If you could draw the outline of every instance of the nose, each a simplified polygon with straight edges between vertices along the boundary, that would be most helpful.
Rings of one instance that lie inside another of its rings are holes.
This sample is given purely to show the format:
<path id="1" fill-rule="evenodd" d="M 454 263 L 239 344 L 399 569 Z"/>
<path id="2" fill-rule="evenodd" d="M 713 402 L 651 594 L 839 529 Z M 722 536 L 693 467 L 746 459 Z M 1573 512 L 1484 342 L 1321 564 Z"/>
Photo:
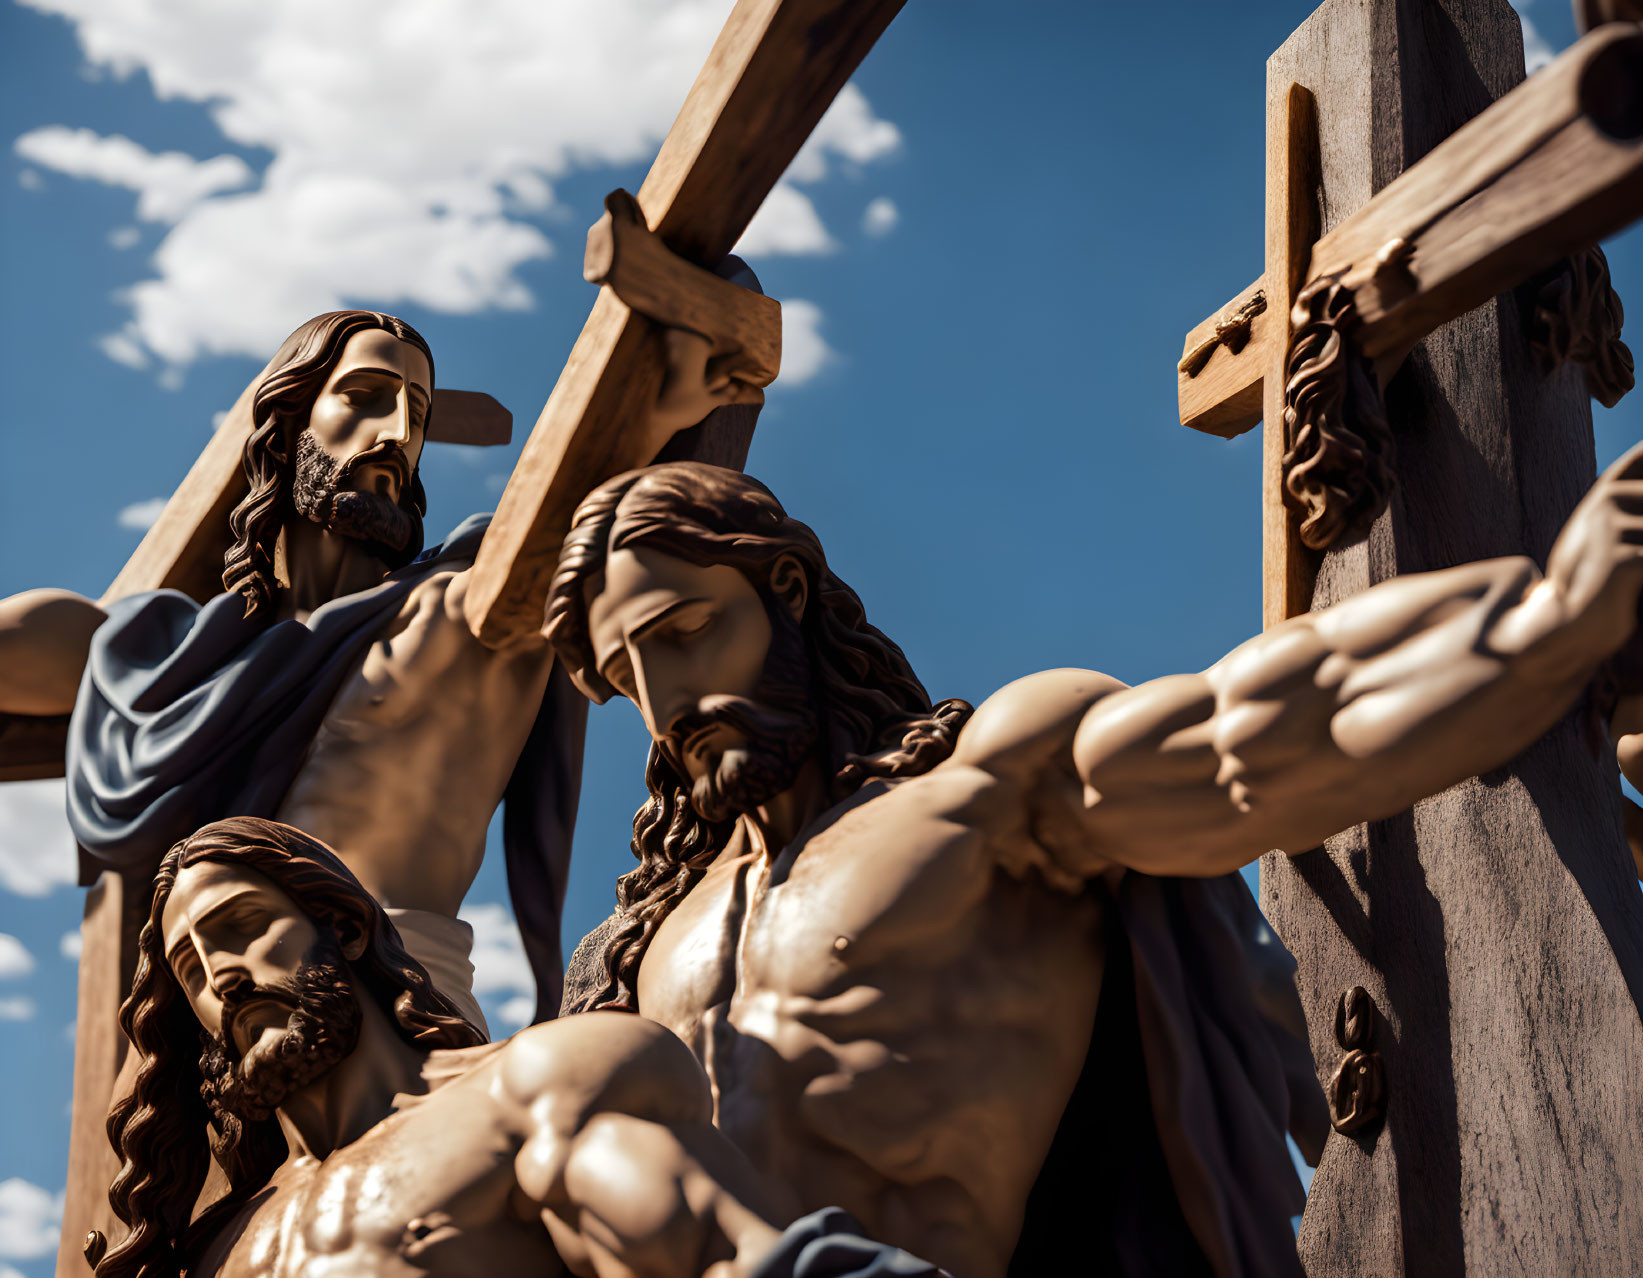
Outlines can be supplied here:
<path id="1" fill-rule="evenodd" d="M 654 654 L 646 660 L 642 647 L 636 646 L 630 653 L 638 707 L 653 740 L 661 740 L 684 715 L 695 707 L 695 701 L 681 680 L 669 677 L 665 661 Z"/>
<path id="2" fill-rule="evenodd" d="M 407 448 L 411 438 L 411 407 L 408 387 L 402 385 L 395 396 L 393 410 L 388 416 L 378 436 L 378 442 L 394 442 L 402 448 Z"/>

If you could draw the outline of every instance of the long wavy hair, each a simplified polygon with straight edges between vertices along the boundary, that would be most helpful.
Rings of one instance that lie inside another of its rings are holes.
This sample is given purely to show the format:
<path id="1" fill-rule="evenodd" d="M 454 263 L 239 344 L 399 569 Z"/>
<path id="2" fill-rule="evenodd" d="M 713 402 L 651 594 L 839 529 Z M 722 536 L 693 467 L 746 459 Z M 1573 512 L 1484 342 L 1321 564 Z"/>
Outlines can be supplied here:
<path id="1" fill-rule="evenodd" d="M 431 395 L 434 366 L 432 352 L 425 339 L 409 323 L 391 315 L 364 309 L 325 313 L 304 323 L 286 339 L 253 396 L 253 428 L 243 448 L 242 464 L 249 491 L 230 514 L 231 545 L 225 555 L 222 579 L 225 591 L 243 595 L 248 619 L 270 604 L 275 590 L 275 547 L 288 510 L 288 498 L 294 473 L 294 440 L 305 427 L 314 402 L 353 334 L 374 329 L 384 330 L 421 351 L 428 359 Z M 413 470 L 411 481 L 400 496 L 400 505 L 420 517 L 426 514 L 426 495 L 418 470 Z M 421 550 L 420 532 L 404 552 L 407 562 Z"/>
<path id="2" fill-rule="evenodd" d="M 621 474 L 595 489 L 580 505 L 562 547 L 547 606 L 547 636 L 579 686 L 601 704 L 615 691 L 596 669 L 589 631 L 586 588 L 614 551 L 642 544 L 699 566 L 728 565 L 738 568 L 770 605 L 770 572 L 782 555 L 792 555 L 802 567 L 810 590 L 800 627 L 809 661 L 832 797 L 841 801 L 871 779 L 920 775 L 950 756 L 973 707 L 958 699 L 933 704 L 900 648 L 867 621 L 860 598 L 829 569 L 819 540 L 808 526 L 790 517 L 766 486 L 740 472 L 696 462 L 673 462 Z M 612 1008 L 637 1010 L 637 971 L 655 931 L 728 843 L 735 821 L 707 822 L 691 805 L 689 787 L 653 742 L 644 772 L 649 796 L 634 818 L 631 848 L 640 865 L 617 882 L 618 920 L 605 945 L 603 986 L 575 1000 L 566 1011 Z"/>
<path id="3" fill-rule="evenodd" d="M 389 1009 L 403 1039 L 424 1050 L 475 1046 L 486 1040 L 432 984 L 425 969 L 407 953 L 387 915 L 325 844 L 291 827 L 268 820 L 240 817 L 210 824 L 170 849 L 156 873 L 151 908 L 140 935 L 136 975 L 118 1018 L 140 1059 L 132 1091 L 114 1104 L 107 1120 L 108 1138 L 123 1164 L 109 1191 L 111 1206 L 130 1231 L 96 1266 L 96 1278 L 174 1278 L 185 1271 L 191 1254 L 274 1175 L 289 1153 L 276 1118 L 257 1122 L 228 1121 L 213 1132 L 199 1065 L 200 1025 L 164 954 L 162 915 L 181 868 L 213 860 L 254 869 L 275 883 L 313 920 L 336 935 L 362 938 L 365 950 L 351 965 L 359 995 Z M 214 1155 L 228 1177 L 230 1192 L 190 1226 L 190 1217 Z"/>

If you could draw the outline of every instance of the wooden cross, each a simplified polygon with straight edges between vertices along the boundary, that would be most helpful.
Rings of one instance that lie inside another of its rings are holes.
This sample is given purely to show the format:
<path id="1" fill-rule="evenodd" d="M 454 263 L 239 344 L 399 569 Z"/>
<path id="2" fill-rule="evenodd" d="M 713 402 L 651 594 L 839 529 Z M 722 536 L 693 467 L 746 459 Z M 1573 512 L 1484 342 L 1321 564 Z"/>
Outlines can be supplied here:
<path id="1" fill-rule="evenodd" d="M 1296 298 L 1305 284 L 1336 277 L 1354 294 L 1350 336 L 1384 383 L 1426 334 L 1643 215 L 1643 102 L 1634 86 L 1643 79 L 1643 39 L 1630 24 L 1609 24 L 1458 130 L 1341 224 L 1320 235 L 1318 109 L 1311 89 L 1296 81 L 1268 85 L 1266 269 L 1262 277 L 1189 333 L 1177 372 L 1181 422 L 1193 428 L 1230 439 L 1263 421 L 1263 619 L 1267 625 L 1307 610 L 1312 572 L 1292 515 L 1282 500 L 1286 400 Z"/>
<path id="2" fill-rule="evenodd" d="M 469 623 L 480 638 L 495 645 L 541 626 L 547 587 L 573 508 L 590 489 L 612 475 L 662 456 L 687 455 L 739 466 L 745 458 L 752 422 L 727 409 L 670 442 L 639 430 L 661 386 L 666 360 L 660 322 L 702 330 L 735 377 L 761 386 L 775 377 L 780 337 L 772 338 L 775 303 L 731 286 L 702 268 L 723 260 L 842 87 L 899 10 L 904 0 L 738 0 L 636 198 L 616 193 L 590 237 L 586 274 L 604 287 L 527 442 L 478 553 L 467 598 Z M 88 895 L 83 928 L 69 1180 L 57 1266 L 60 1277 L 86 1273 L 82 1251 L 89 1228 L 113 1231 L 105 1197 L 115 1166 L 103 1135 L 105 1114 L 125 1049 L 114 1017 L 131 968 L 136 913 L 118 876 L 106 874 Z M 169 585 L 202 600 L 218 592 L 228 513 L 244 491 L 240 459 L 258 376 L 229 415 L 104 599 Z M 0 722 L 0 780 L 61 775 L 64 722 Z M 472 443 L 506 442 L 508 423 L 490 397 L 440 391 L 432 419 L 443 424 L 430 438 Z"/>
<path id="3" fill-rule="evenodd" d="M 1595 473 L 1588 388 L 1573 364 L 1547 372 L 1530 350 L 1534 303 L 1515 285 L 1643 214 L 1643 34 L 1635 24 L 1603 27 L 1525 82 L 1519 18 L 1501 0 L 1327 0 L 1268 61 L 1266 269 L 1261 279 L 1189 334 L 1178 372 L 1183 423 L 1228 437 L 1266 419 L 1262 493 L 1266 624 L 1325 606 L 1390 576 L 1500 554 L 1544 554 Z M 1351 1043 L 1368 1042 L 1384 1063 L 1384 1115 L 1328 1139 L 1297 1240 L 1309 1274 L 1625 1272 L 1643 1235 L 1643 1129 L 1615 1119 L 1643 1064 L 1643 905 L 1621 831 L 1613 762 L 1598 759 L 1573 716 L 1509 766 L 1423 801 L 1399 816 L 1345 831 L 1310 853 L 1263 858 L 1261 906 L 1294 956 L 1321 1084 L 1331 1080 Z M 1398 488 L 1362 535 L 1319 552 L 1303 544 L 1299 514 L 1284 503 L 1284 458 L 1308 422 L 1310 365 L 1327 362 L 1314 325 L 1331 276 L 1347 285 L 1348 317 L 1330 329 L 1337 361 L 1362 353 L 1360 388 L 1383 389 Z"/>

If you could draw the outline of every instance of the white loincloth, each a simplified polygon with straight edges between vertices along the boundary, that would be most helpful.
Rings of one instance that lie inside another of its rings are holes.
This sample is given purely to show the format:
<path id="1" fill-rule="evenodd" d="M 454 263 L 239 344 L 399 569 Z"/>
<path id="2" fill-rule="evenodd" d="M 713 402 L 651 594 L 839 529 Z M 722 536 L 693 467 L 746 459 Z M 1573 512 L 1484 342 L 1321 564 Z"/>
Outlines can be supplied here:
<path id="1" fill-rule="evenodd" d="M 399 933 L 405 949 L 427 970 L 435 988 L 455 1005 L 460 1013 L 489 1038 L 488 1026 L 473 991 L 474 969 L 470 957 L 473 947 L 473 931 L 470 925 L 457 918 L 431 911 L 385 907 L 385 911 Z"/>

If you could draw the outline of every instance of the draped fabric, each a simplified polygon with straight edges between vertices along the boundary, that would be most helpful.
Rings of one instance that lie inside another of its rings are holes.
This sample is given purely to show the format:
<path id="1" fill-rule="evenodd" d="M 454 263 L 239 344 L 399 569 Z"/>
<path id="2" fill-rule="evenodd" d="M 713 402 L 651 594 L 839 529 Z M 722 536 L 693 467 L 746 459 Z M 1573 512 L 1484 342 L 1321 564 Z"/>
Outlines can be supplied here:
<path id="1" fill-rule="evenodd" d="M 843 1210 L 830 1207 L 805 1215 L 788 1227 L 776 1246 L 753 1271 L 752 1278 L 948 1278 L 947 1273 L 899 1249 L 866 1239 L 858 1222 Z"/>
<path id="2" fill-rule="evenodd" d="M 303 622 L 247 620 L 239 595 L 219 594 L 202 607 L 180 592 L 165 590 L 124 598 L 108 605 L 109 620 L 95 633 L 69 729 L 67 756 L 68 816 L 80 848 L 80 882 L 89 886 L 105 868 L 149 876 L 170 846 L 206 823 L 232 815 L 272 817 L 289 789 L 330 704 L 369 646 L 416 586 L 436 570 L 473 559 L 490 518 L 476 515 L 463 523 L 445 542 L 369 589 L 328 602 Z M 561 977 L 558 929 L 579 782 L 586 703 L 557 670 L 507 794 L 518 806 L 503 822 L 510 876 L 549 890 L 519 914 L 545 1003 L 556 1008 Z"/>
<path id="3" fill-rule="evenodd" d="M 1302 1278 L 1290 1219 L 1301 1212 L 1305 1200 L 1284 1138 L 1292 1123 L 1321 1145 L 1322 1096 L 1310 1071 L 1310 1049 L 1293 1032 L 1302 1023 L 1283 949 L 1265 926 L 1240 875 L 1206 879 L 1161 878 L 1131 873 L 1123 878 L 1116 896 L 1116 915 L 1129 942 L 1137 1024 L 1151 1097 L 1151 1118 L 1180 1210 L 1216 1278 Z M 1296 1075 L 1297 1052 L 1305 1054 L 1304 1078 Z"/>

